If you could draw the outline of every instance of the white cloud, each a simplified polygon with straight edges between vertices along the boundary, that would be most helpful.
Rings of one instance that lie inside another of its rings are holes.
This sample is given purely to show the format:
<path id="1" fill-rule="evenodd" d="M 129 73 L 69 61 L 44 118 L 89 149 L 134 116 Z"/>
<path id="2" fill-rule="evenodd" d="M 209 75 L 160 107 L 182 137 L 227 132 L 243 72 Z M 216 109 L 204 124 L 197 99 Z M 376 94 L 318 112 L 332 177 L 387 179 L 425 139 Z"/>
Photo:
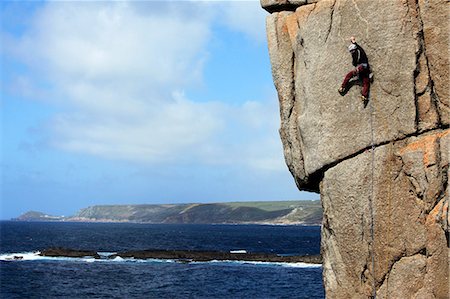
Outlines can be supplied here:
<path id="1" fill-rule="evenodd" d="M 18 42 L 16 50 L 20 56 L 34 67 L 38 75 L 49 84 L 57 88 L 55 95 L 61 103 L 69 104 L 71 111 L 57 116 L 48 126 L 53 130 L 52 143 L 67 150 L 83 152 L 113 158 L 150 161 L 170 159 L 176 153 L 194 144 L 203 142 L 220 123 L 214 119 L 214 103 L 201 104 L 188 101 L 177 95 L 176 91 L 188 85 L 201 83 L 203 64 L 207 56 L 206 45 L 210 37 L 209 20 L 208 14 L 186 17 L 181 9 L 174 9 L 171 4 L 156 3 L 151 6 L 139 2 L 137 8 L 133 3 L 119 2 L 61 2 L 49 2 L 34 21 L 33 30 L 24 35 Z M 158 9 L 161 13 L 155 13 L 152 8 Z"/>
<path id="2" fill-rule="evenodd" d="M 267 135 L 279 127 L 275 98 L 265 102 L 248 102 L 239 106 L 213 102 L 197 102 L 186 97 L 181 91 L 189 85 L 202 83 L 203 67 L 208 58 L 207 46 L 212 34 L 211 30 L 214 19 L 223 16 L 224 24 L 260 40 L 264 34 L 264 28 L 259 27 L 264 13 L 257 2 L 244 3 L 231 2 L 212 7 L 199 4 L 182 5 L 174 2 L 48 2 L 35 18 L 33 29 L 22 36 L 15 44 L 16 54 L 33 66 L 37 74 L 46 86 L 52 85 L 54 101 L 62 103 L 69 110 L 54 117 L 48 124 L 50 143 L 67 151 L 85 153 L 112 159 L 120 159 L 151 163 L 171 162 L 175 163 L 190 160 L 216 164 L 235 164 L 267 170 L 285 169 L 281 154 L 281 146 L 277 136 Z M 26 79 L 22 79 L 23 84 L 31 85 Z"/>
<path id="3" fill-rule="evenodd" d="M 205 54 L 204 50 L 210 35 L 208 15 L 189 18 L 180 18 L 180 12 L 167 8 L 166 14 L 143 14 L 137 11 L 133 3 L 121 2 L 83 2 L 50 2 L 35 21 L 35 30 L 21 40 L 21 54 L 41 67 L 42 71 L 50 72 L 52 79 L 65 84 L 76 84 L 80 81 L 93 83 L 97 86 L 108 87 L 120 80 L 121 85 L 114 85 L 115 89 L 129 91 L 131 89 L 142 92 L 156 87 L 163 88 L 192 84 L 200 80 Z"/>
<path id="4" fill-rule="evenodd" d="M 195 103 L 184 99 L 181 95 L 175 94 L 173 103 L 161 104 L 139 117 L 135 118 L 115 117 L 110 114 L 96 115 L 73 115 L 61 115 L 50 124 L 57 134 L 55 145 L 69 151 L 84 152 L 110 158 L 149 162 L 163 162 L 180 160 L 180 154 L 185 151 L 192 153 L 192 147 L 204 144 L 219 127 L 221 122 L 214 117 L 218 109 L 218 104 L 212 103 Z"/>
<path id="5" fill-rule="evenodd" d="M 212 164 L 221 164 L 232 165 L 267 171 L 286 171 L 286 167 L 282 153 L 282 145 L 277 133 L 279 125 L 279 120 L 277 102 L 273 95 L 267 99 L 260 101 L 250 101 L 238 106 L 228 106 L 224 109 L 220 110 L 219 117 L 224 120 L 225 126 L 215 135 L 210 138 L 209 148 L 203 149 L 202 156 L 205 161 Z"/>

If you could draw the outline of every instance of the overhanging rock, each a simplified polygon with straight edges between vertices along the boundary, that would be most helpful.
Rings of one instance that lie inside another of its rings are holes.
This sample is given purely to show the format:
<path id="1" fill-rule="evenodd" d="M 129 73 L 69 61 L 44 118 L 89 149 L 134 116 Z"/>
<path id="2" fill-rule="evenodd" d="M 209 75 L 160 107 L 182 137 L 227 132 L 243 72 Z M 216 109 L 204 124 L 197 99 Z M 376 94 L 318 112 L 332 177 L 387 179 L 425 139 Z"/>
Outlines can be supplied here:
<path id="1" fill-rule="evenodd" d="M 449 3 L 444 0 L 327 0 L 311 1 L 261 0 L 261 6 L 271 13 L 267 18 L 267 34 L 273 78 L 279 96 L 281 123 L 280 131 L 286 162 L 300 190 L 320 192 L 325 214 L 322 235 L 322 245 L 324 257 L 324 279 L 327 298 L 360 298 L 371 295 L 374 289 L 380 297 L 425 298 L 447 298 L 448 292 L 448 167 L 450 109 L 449 88 Z M 353 67 L 347 48 L 350 36 L 355 36 L 368 55 L 375 78 L 370 90 L 369 105 L 365 105 L 359 100 L 360 86 L 355 86 L 342 98 L 337 91 L 345 74 Z M 401 287 L 409 274 L 403 271 L 411 271 L 419 285 L 413 288 Z M 373 241 L 370 231 L 374 227 Z M 375 264 L 370 263 L 373 255 Z"/>

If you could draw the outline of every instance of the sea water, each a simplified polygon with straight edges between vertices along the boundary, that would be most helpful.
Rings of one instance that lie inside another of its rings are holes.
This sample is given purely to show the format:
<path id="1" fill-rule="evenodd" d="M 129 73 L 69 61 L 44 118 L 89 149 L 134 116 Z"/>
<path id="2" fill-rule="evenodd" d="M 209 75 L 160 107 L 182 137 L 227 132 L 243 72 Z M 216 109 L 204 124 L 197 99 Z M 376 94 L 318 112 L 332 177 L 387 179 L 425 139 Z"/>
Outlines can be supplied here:
<path id="1" fill-rule="evenodd" d="M 179 263 L 173 260 L 107 259 L 107 256 L 119 251 L 155 249 L 202 250 L 272 253 L 286 255 L 320 254 L 320 228 L 315 226 L 226 225 L 186 225 L 164 224 L 28 222 L 2 221 L 0 225 L 0 298 L 222 298 L 324 298 L 320 265 L 300 263 L 279 263 L 236 261 L 222 261 Z M 54 246 L 85 250 L 96 250 L 103 258 L 99 260 L 91 258 L 68 258 L 42 257 L 38 255 L 40 250 Z"/>

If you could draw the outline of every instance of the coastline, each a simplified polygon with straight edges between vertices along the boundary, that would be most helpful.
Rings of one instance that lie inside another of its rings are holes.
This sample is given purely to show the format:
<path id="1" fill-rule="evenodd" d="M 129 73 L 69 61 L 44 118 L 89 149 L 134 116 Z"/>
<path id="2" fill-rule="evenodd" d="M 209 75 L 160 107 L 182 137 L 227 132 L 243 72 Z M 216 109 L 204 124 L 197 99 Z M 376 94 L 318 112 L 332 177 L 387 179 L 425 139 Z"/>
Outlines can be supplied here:
<path id="1" fill-rule="evenodd" d="M 232 223 L 230 222 L 208 223 L 188 223 L 176 222 L 172 223 L 158 222 L 143 222 L 137 221 L 119 220 L 101 219 L 97 220 L 89 219 L 74 219 L 52 220 L 36 220 L 38 219 L 28 220 L 4 219 L 5 220 L 0 220 L 0 222 L 19 222 L 30 223 L 34 222 L 45 223 L 101 223 L 108 224 L 106 223 L 119 224 L 139 224 L 172 225 L 251 225 L 284 226 L 317 226 L 319 227 L 323 225 L 320 223 L 293 222 L 287 222 L 283 223 L 277 222 L 236 222 Z"/>

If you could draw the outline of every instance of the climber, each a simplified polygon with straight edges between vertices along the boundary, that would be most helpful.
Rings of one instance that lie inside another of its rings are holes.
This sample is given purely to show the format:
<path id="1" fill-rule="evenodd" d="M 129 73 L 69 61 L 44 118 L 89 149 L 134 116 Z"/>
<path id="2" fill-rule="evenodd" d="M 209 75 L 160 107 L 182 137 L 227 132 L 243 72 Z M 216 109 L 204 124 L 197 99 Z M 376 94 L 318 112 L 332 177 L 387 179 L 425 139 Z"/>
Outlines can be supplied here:
<path id="1" fill-rule="evenodd" d="M 351 43 L 348 48 L 348 49 L 352 56 L 352 63 L 355 69 L 351 71 L 346 75 L 342 84 L 338 91 L 342 96 L 346 93 L 351 86 L 349 86 L 349 83 L 352 78 L 358 78 L 362 83 L 361 97 L 362 101 L 367 102 L 369 93 L 370 79 L 372 75 L 370 69 L 367 56 L 364 50 L 356 43 L 356 39 L 352 35 L 351 39 Z"/>

